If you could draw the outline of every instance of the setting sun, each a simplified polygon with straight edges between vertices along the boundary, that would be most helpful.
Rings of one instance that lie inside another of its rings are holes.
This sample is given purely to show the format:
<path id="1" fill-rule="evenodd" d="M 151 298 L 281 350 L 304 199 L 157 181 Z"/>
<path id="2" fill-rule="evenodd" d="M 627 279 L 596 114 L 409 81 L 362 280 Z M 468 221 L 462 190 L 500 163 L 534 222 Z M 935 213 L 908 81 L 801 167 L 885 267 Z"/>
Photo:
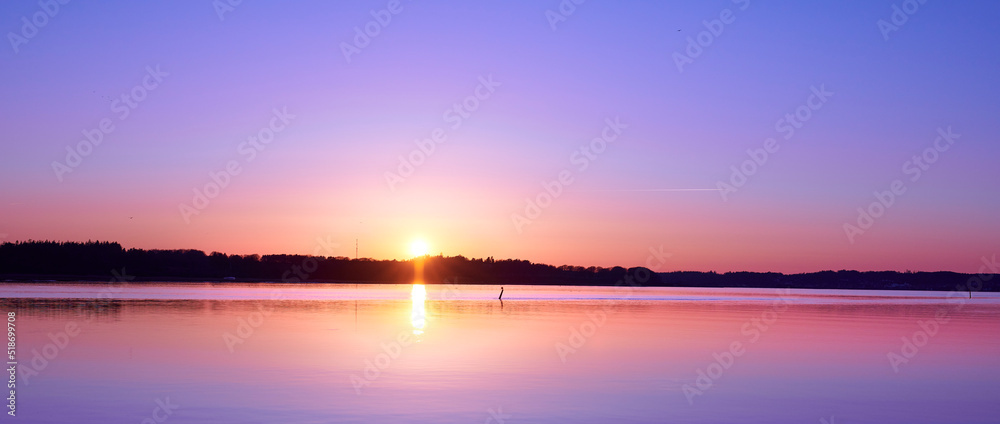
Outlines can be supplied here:
<path id="1" fill-rule="evenodd" d="M 424 241 L 420 239 L 413 241 L 410 247 L 410 253 L 415 257 L 423 256 L 429 254 L 429 248 L 428 244 Z"/>
<path id="2" fill-rule="evenodd" d="M 774 1 L 407 1 L 138 1 L 0 0 L 0 23 L 11 49 L 0 45 L 0 127 L 0 319 L 7 320 L 6 379 L 1 414 L 36 423 L 184 422 L 493 422 L 858 423 L 1000 424 L 1000 189 L 1000 53 L 999 0 Z"/>

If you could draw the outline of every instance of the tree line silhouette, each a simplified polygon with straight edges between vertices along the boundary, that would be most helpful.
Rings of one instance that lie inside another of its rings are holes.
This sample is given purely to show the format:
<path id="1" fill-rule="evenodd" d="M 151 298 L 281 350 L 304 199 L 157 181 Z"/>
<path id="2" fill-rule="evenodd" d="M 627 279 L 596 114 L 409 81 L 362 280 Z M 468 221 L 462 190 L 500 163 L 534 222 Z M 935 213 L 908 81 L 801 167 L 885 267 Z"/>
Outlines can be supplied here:
<path id="1" fill-rule="evenodd" d="M 512 259 L 472 259 L 461 256 L 429 256 L 403 261 L 296 255 L 229 255 L 218 252 L 207 254 L 199 250 L 161 250 L 125 249 L 117 242 L 92 241 L 84 242 L 28 241 L 4 242 L 0 247 L 0 280 L 109 280 L 114 275 L 125 275 L 133 281 L 214 281 L 321 282 L 410 283 L 419 280 L 428 283 L 528 284 L 545 285 L 613 285 L 711 287 L 848 289 L 892 289 L 958 291 L 997 291 L 995 274 L 966 274 L 950 272 L 832 271 L 798 274 L 743 272 L 720 273 L 684 271 L 654 272 L 646 268 L 557 266 Z M 418 276 L 415 271 L 415 261 L 422 261 L 422 273 Z"/>

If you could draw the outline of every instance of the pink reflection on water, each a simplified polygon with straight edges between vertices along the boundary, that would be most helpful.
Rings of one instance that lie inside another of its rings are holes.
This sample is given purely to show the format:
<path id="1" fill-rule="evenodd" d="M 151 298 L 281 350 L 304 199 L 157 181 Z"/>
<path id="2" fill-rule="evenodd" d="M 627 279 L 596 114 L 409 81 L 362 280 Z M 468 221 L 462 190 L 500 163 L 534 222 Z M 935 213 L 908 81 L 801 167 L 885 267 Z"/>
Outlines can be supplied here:
<path id="1" fill-rule="evenodd" d="M 39 422 L 83 421 L 96 422 L 142 421 L 157 396 L 168 396 L 181 407 L 173 418 L 180 422 L 252 421 L 337 421 L 396 422 L 402 419 L 439 422 L 484 422 L 496 406 L 523 422 L 818 422 L 820 417 L 837 416 L 837 422 L 987 422 L 996 416 L 995 400 L 1000 391 L 1000 297 L 983 293 L 960 307 L 945 300 L 942 293 L 828 292 L 793 291 L 784 295 L 788 308 L 776 309 L 777 290 L 640 288 L 627 303 L 612 300 L 613 289 L 507 286 L 502 307 L 492 286 L 427 286 L 299 286 L 234 287 L 226 295 L 240 300 L 212 299 L 220 285 L 126 286 L 119 300 L 105 305 L 94 315 L 91 302 L 37 299 L 62 294 L 82 297 L 99 286 L 44 285 L 7 285 L 3 293 L 15 294 L 3 304 L 20 316 L 19 354 L 28 361 L 71 321 L 81 330 L 21 392 L 21 412 Z M 948 319 L 896 373 L 887 358 L 941 309 L 948 311 Z M 736 343 L 745 349 L 690 405 L 683 391 Z M 375 375 L 358 395 L 350 377 L 366 374 Z M 412 343 L 395 346 L 401 334 L 411 336 Z M 273 290 L 280 290 L 283 300 L 267 300 Z M 558 343 L 573 349 L 561 357 Z"/>

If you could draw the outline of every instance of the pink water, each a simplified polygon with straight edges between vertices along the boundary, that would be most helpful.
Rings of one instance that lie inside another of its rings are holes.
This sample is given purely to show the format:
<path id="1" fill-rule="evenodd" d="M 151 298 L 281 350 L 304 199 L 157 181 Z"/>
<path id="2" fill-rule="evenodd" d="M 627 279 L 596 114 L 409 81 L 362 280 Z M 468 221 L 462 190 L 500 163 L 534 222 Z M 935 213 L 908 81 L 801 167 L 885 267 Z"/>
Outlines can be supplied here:
<path id="1" fill-rule="evenodd" d="M 506 286 L 502 304 L 495 286 L 426 286 L 423 291 L 407 285 L 106 284 L 0 284 L 3 312 L 15 312 L 18 363 L 17 416 L 21 422 L 44 423 L 174 422 L 181 423 L 236 422 L 322 423 L 327 422 L 507 422 L 834 423 L 997 423 L 1000 417 L 1000 294 L 976 293 L 972 301 L 956 294 L 921 292 L 644 288 L 637 289 L 530 286 Z"/>

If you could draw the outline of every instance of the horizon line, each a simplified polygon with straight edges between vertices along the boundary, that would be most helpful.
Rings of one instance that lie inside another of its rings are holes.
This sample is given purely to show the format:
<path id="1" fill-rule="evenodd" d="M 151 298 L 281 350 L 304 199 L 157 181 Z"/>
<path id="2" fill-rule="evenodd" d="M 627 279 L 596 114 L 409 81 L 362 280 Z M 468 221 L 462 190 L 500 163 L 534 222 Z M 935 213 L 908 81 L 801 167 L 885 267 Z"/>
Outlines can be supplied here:
<path id="1" fill-rule="evenodd" d="M 407 262 L 422 258 L 432 258 L 436 257 L 447 258 L 461 257 L 472 260 L 477 259 L 483 260 L 494 257 L 492 255 L 480 258 L 456 254 L 447 257 L 441 252 L 437 255 L 427 254 L 404 259 L 388 258 L 360 257 L 352 258 L 346 255 L 332 256 L 323 256 L 311 254 L 293 253 L 261 253 L 239 254 L 216 251 L 207 252 L 201 249 L 187 248 L 168 249 L 131 247 L 127 248 L 119 241 L 106 241 L 98 240 L 76 241 L 34 240 L 17 240 L 13 241 L 1 241 L 0 245 L 32 242 L 41 243 L 77 243 L 81 244 L 92 243 L 116 243 L 124 250 L 134 249 L 148 251 L 153 250 L 176 251 L 191 250 L 198 251 L 208 256 L 212 253 L 219 253 L 229 256 L 246 256 L 257 255 L 261 257 L 282 255 L 327 258 L 345 258 L 350 261 L 370 260 L 375 261 L 394 261 Z M 709 271 L 687 270 L 657 271 L 642 265 L 632 266 L 615 265 L 609 266 L 602 266 L 592 265 L 588 266 L 564 264 L 560 265 L 543 262 L 537 262 L 526 259 L 510 258 L 499 259 L 499 260 L 526 261 L 531 264 L 552 266 L 556 268 L 567 266 L 585 268 L 596 268 L 611 269 L 618 267 L 626 269 L 637 268 L 645 268 L 655 273 L 664 273 L 683 272 L 724 274 L 729 273 L 756 273 L 760 274 L 773 273 L 784 275 L 809 274 L 824 272 L 839 272 L 843 271 L 864 273 L 869 272 L 892 272 L 901 274 L 916 273 L 939 273 L 944 272 L 967 275 L 980 275 L 980 273 L 949 270 L 924 271 L 920 270 L 898 270 L 884 269 L 878 270 L 842 269 L 838 270 L 830 269 L 796 272 L 735 270 L 723 271 L 707 270 Z M 1000 275 L 1000 273 L 995 273 L 990 275 Z"/>

